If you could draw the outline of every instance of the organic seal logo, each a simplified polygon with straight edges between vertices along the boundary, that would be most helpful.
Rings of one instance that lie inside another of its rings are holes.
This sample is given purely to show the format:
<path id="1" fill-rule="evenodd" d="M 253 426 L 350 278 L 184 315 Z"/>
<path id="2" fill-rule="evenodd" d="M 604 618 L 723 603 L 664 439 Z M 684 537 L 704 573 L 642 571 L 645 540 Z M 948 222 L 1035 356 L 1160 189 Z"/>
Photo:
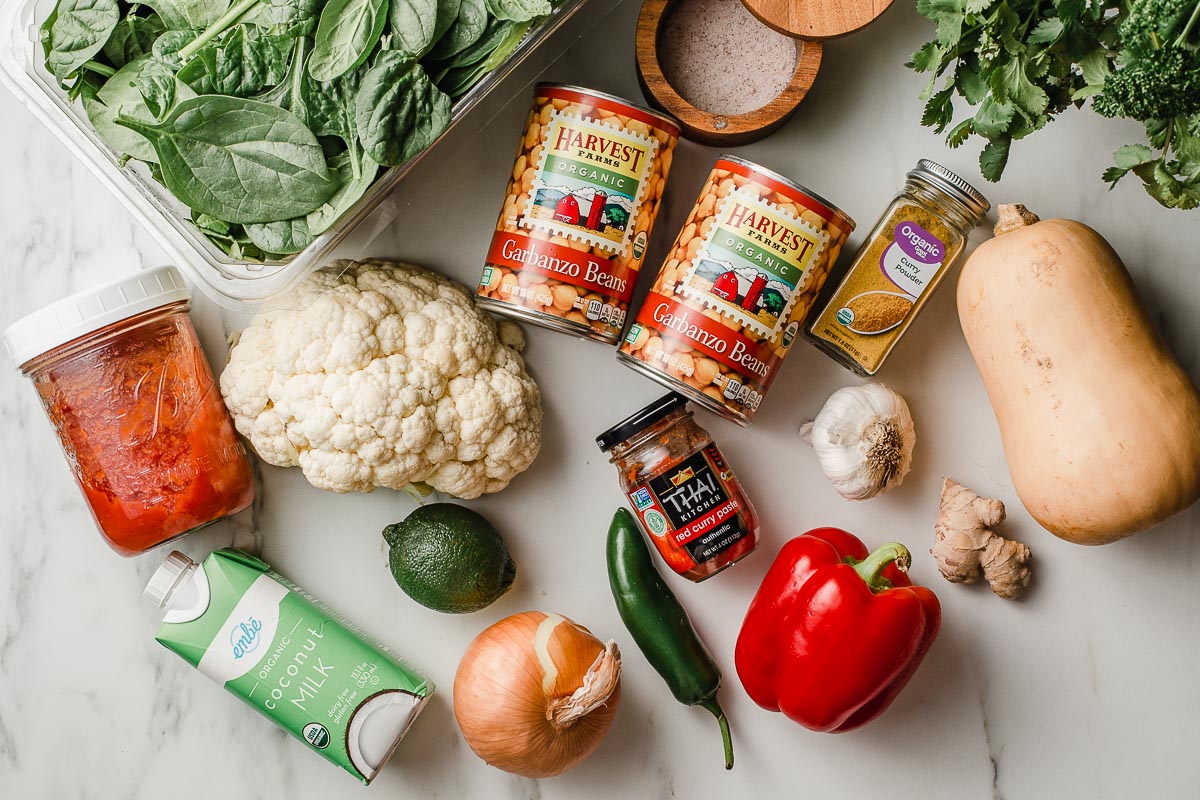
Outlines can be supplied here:
<path id="1" fill-rule="evenodd" d="M 238 660 L 257 649 L 261 641 L 261 632 L 264 624 L 258 619 L 252 616 L 236 625 L 230 630 L 229 639 L 234 659 Z"/>
<path id="2" fill-rule="evenodd" d="M 837 321 L 843 325 L 849 326 L 854 320 L 854 312 L 848 308 L 842 308 L 837 311 L 836 316 Z"/>
<path id="3" fill-rule="evenodd" d="M 302 730 L 303 738 L 314 747 L 320 749 L 325 749 L 328 745 L 331 739 L 328 729 L 320 723 L 313 722 L 306 724 Z"/>

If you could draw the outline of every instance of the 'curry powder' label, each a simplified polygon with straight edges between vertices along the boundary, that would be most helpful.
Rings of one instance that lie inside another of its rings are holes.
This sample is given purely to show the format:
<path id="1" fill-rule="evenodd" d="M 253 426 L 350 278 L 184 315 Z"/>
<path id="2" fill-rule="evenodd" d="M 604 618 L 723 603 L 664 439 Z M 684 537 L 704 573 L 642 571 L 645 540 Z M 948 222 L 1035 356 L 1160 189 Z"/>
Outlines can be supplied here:
<path id="1" fill-rule="evenodd" d="M 866 374 L 874 374 L 929 293 L 938 284 L 946 265 L 952 263 L 962 248 L 962 237 L 953 232 L 940 218 L 920 206 L 910 203 L 895 204 L 855 258 L 844 279 L 810 329 L 814 338 L 832 345 Z"/>

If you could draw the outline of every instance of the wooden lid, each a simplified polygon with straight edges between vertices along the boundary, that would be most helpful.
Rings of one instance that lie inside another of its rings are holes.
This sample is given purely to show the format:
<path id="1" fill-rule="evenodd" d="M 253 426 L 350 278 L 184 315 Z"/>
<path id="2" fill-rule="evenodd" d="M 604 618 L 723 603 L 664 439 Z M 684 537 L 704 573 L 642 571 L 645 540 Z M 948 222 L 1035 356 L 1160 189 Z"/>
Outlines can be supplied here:
<path id="1" fill-rule="evenodd" d="M 862 28 L 876 19 L 890 7 L 892 0 L 742 0 L 743 4 L 762 22 L 773 29 L 788 36 L 809 40 L 821 40 L 843 36 Z"/>

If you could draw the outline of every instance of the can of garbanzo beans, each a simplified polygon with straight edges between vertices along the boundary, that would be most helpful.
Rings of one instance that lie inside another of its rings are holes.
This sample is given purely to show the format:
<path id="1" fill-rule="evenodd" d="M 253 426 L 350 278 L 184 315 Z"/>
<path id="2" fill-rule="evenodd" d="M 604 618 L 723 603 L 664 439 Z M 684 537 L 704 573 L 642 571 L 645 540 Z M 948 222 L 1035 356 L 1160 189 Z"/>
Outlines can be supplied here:
<path id="1" fill-rule="evenodd" d="M 720 156 L 619 350 L 619 358 L 628 366 L 680 392 L 713 411 L 742 425 L 750 424 L 839 253 L 856 224 L 848 215 L 811 191 L 771 171 L 740 158 Z"/>
<path id="2" fill-rule="evenodd" d="M 574 86 L 538 84 L 477 294 L 481 305 L 491 311 L 610 344 L 619 341 L 680 131 L 670 118 L 609 95 Z"/>

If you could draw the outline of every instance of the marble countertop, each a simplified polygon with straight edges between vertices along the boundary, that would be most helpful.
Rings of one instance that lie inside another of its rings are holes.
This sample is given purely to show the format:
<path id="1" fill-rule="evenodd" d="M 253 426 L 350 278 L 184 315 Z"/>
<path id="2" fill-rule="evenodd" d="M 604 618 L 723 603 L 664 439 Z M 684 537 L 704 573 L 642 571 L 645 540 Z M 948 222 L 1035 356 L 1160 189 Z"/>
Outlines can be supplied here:
<path id="1" fill-rule="evenodd" d="M 229 543 L 250 549 L 397 650 L 442 687 L 369 794 L 397 798 L 811 797 L 816 798 L 1103 798 L 1200 796 L 1200 631 L 1198 507 L 1146 534 L 1102 549 L 1072 546 L 1042 531 L 1022 509 L 1008 476 L 993 415 L 958 328 L 951 290 L 940 291 L 879 376 L 907 397 L 917 420 L 918 442 L 913 471 L 900 489 L 871 503 L 849 504 L 836 496 L 796 431 L 834 389 L 857 381 L 812 347 L 795 347 L 753 427 L 744 431 L 710 416 L 703 419 L 739 472 L 762 516 L 764 542 L 752 559 L 705 585 L 671 581 L 726 673 L 722 699 L 734 729 L 738 766 L 722 771 L 716 726 L 706 712 L 677 705 L 625 633 L 609 595 L 601 550 L 608 519 L 621 500 L 614 471 L 592 444 L 595 434 L 663 391 L 615 362 L 610 350 L 530 327 L 527 361 L 545 391 L 545 446 L 537 462 L 505 492 L 470 503 L 504 531 L 521 571 L 515 589 L 483 613 L 451 617 L 424 610 L 399 591 L 388 573 L 380 530 L 413 509 L 404 493 L 335 496 L 310 488 L 298 471 L 262 467 L 259 500 L 251 511 L 180 541 L 194 558 Z M 0 510 L 0 796 L 8 798 L 323 798 L 360 792 L 353 782 L 153 642 L 159 614 L 140 594 L 163 553 L 119 559 L 100 540 L 31 387 L 17 372 L 0 369 Z M 918 673 L 887 715 L 859 732 L 839 737 L 812 733 L 751 703 L 732 670 L 732 648 L 746 605 L 775 552 L 790 536 L 828 524 L 849 528 L 874 544 L 899 538 L 917 553 L 913 577 L 937 590 L 945 611 L 944 630 Z M 573 24 L 519 70 L 427 159 L 340 252 L 415 261 L 470 284 L 477 279 L 533 80 L 545 78 L 640 98 L 632 58 L 637 2 L 592 0 L 587 24 Z M 492 621 L 530 607 L 560 612 L 619 642 L 626 654 L 622 705 L 610 735 L 591 759 L 564 777 L 538 782 L 515 778 L 485 765 L 465 746 L 451 714 L 450 689 L 458 660 L 470 639 Z M 901 2 L 877 26 L 827 46 L 821 74 L 797 116 L 776 136 L 736 151 L 820 190 L 861 222 L 855 245 L 917 159 L 932 157 L 976 182 L 975 146 L 952 151 L 919 124 L 921 78 L 900 66 L 929 33 L 929 25 Z M 167 257 L 94 178 L 9 94 L 0 90 L 0 325 L 118 272 L 162 264 Z M 1016 145 L 1002 184 L 981 185 L 994 202 L 1022 201 L 1044 215 L 1082 219 L 1103 232 L 1124 257 L 1169 343 L 1195 378 L 1200 372 L 1200 217 L 1157 207 L 1131 179 L 1109 193 L 1098 178 L 1115 147 L 1138 138 L 1138 129 L 1081 111 Z M 943 474 L 1008 503 L 1007 533 L 1035 552 L 1035 584 L 1025 600 L 1014 603 L 942 581 L 927 554 Z M 681 222 L 717 151 L 681 142 L 657 236 L 660 253 Z M 222 362 L 225 334 L 239 322 L 200 297 L 193 313 L 213 363 Z"/>

